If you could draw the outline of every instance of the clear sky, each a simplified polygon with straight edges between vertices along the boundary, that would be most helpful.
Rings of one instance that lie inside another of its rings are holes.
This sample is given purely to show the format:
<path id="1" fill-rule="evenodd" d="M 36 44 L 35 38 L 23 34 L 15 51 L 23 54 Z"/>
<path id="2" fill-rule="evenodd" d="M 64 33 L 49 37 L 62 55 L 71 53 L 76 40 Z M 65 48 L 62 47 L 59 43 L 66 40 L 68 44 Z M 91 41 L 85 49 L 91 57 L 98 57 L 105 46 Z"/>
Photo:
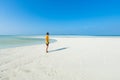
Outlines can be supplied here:
<path id="1" fill-rule="evenodd" d="M 120 0 L 0 0 L 0 33 L 1 35 L 6 34 L 45 34 L 47 31 L 51 33 L 52 34 L 72 34 L 91 35 L 120 35 Z"/>

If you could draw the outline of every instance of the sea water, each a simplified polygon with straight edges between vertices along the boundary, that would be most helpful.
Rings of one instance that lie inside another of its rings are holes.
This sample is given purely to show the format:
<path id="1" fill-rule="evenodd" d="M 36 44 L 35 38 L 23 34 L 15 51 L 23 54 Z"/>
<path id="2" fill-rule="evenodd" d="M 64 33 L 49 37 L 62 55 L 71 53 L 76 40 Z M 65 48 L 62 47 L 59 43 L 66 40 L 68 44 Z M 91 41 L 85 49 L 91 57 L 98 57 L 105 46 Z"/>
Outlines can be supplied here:
<path id="1" fill-rule="evenodd" d="M 45 38 L 44 40 L 45 35 L 16 35 L 18 36 L 14 35 L 0 35 L 0 49 L 3 48 L 17 47 L 21 46 L 34 45 L 39 44 L 37 45 L 45 44 Z M 50 35 L 50 39 L 50 43 L 56 42 L 58 40 L 52 39 L 51 38 L 60 38 L 58 37 L 63 38 L 71 38 L 72 37 L 73 38 L 80 37 L 84 38 L 82 37 L 88 37 L 86 38 L 91 37 L 104 37 L 102 38 L 106 37 L 108 38 L 115 37 L 120 37 L 120 35 L 115 35 L 117 36 L 113 35 L 115 36 L 111 35 L 110 36 L 106 35 L 98 35 L 100 36 L 96 35 L 98 36 L 94 35 L 90 36 L 89 34 L 89 36 L 85 35 Z"/>
<path id="2" fill-rule="evenodd" d="M 21 46 L 34 45 L 39 44 L 37 45 L 45 44 L 45 40 L 44 37 L 41 37 L 37 36 L 39 37 L 35 36 L 30 37 L 32 36 L 20 36 L 6 35 L 0 35 L 0 50 L 2 48 L 6 48 L 17 47 Z M 51 44 L 52 43 L 57 41 L 54 39 L 50 39 Z"/>

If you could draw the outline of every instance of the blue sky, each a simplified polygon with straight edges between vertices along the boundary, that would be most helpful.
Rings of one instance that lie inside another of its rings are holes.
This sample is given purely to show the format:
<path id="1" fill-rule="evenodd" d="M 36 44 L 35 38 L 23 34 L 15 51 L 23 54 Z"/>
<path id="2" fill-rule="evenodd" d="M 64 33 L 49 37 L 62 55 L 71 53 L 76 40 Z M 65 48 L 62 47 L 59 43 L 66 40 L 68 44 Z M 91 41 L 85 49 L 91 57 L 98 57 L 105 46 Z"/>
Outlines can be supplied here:
<path id="1" fill-rule="evenodd" d="M 72 34 L 91 35 L 120 35 L 120 1 L 118 0 L 0 0 L 0 34 L 2 35 L 7 34 L 5 35 L 12 34 L 44 34 L 48 31 L 49 32 L 52 34 Z"/>

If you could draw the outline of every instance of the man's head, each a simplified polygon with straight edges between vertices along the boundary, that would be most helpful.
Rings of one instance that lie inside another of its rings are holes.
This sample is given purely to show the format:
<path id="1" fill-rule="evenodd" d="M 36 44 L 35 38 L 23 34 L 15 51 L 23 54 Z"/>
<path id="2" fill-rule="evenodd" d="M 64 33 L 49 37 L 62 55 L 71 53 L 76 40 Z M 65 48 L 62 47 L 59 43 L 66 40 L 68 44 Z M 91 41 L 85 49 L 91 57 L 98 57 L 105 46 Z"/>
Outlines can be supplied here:
<path id="1" fill-rule="evenodd" d="M 47 32 L 46 35 L 49 35 L 49 32 Z"/>

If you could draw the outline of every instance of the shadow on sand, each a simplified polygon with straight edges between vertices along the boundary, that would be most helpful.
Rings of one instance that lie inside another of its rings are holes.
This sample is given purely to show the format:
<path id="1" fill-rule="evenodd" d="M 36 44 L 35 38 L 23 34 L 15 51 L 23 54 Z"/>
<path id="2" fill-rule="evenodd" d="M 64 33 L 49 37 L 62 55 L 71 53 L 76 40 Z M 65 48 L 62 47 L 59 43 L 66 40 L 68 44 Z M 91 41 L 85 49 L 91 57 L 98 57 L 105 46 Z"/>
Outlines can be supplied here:
<path id="1" fill-rule="evenodd" d="M 59 51 L 67 49 L 69 47 L 62 47 L 64 48 L 59 48 L 54 50 L 50 50 L 49 53 Z"/>

